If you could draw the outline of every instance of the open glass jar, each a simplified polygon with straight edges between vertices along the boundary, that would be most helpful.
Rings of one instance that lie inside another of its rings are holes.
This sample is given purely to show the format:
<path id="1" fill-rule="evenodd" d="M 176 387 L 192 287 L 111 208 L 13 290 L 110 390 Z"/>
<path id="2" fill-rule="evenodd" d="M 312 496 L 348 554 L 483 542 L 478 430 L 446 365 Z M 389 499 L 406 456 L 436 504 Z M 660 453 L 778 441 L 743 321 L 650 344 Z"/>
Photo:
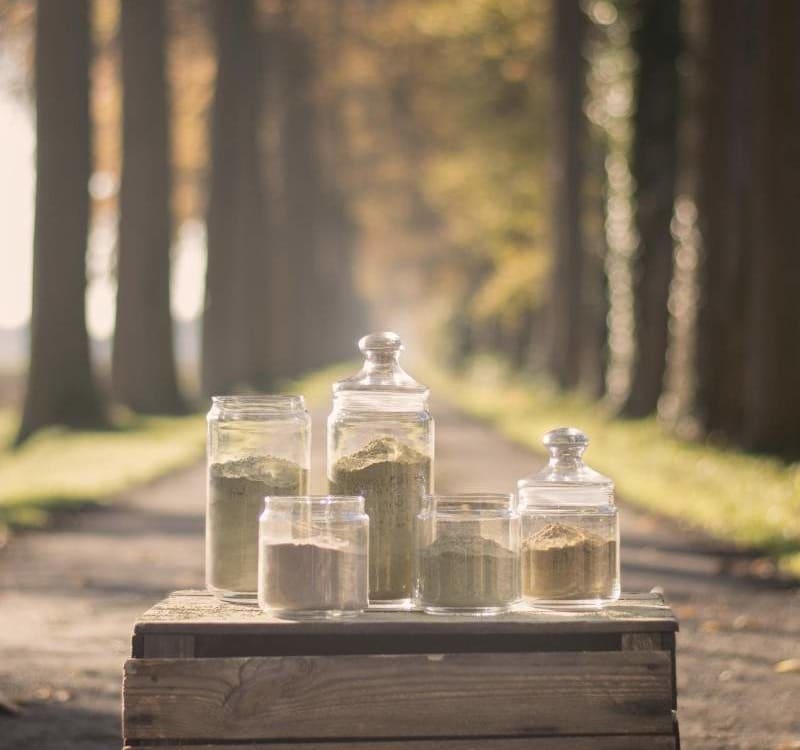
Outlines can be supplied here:
<path id="1" fill-rule="evenodd" d="M 590 441 L 583 432 L 574 428 L 559 428 L 545 434 L 542 441 L 550 453 L 549 462 L 543 470 L 517 483 L 522 521 L 521 546 L 522 595 L 525 601 L 537 606 L 578 607 L 593 607 L 617 600 L 620 594 L 618 513 L 614 501 L 614 486 L 613 481 L 585 465 L 582 456 Z"/>
<path id="2" fill-rule="evenodd" d="M 257 602 L 258 522 L 266 495 L 298 495 L 306 493 L 310 460 L 310 419 L 301 396 L 214 396 L 208 418 L 207 462 L 206 565 L 206 587 L 218 597 L 227 601 L 253 603 Z"/>
<path id="3" fill-rule="evenodd" d="M 462 494 L 454 495 L 428 496 L 418 519 L 418 607 L 430 614 L 473 614 L 492 615 L 508 610 L 519 598 L 519 517 L 512 494 Z"/>
<path id="4" fill-rule="evenodd" d="M 409 376 L 398 363 L 403 343 L 395 333 L 384 332 L 366 335 L 358 342 L 365 359 L 362 369 L 351 377 L 335 383 L 333 387 L 333 409 L 328 421 L 327 465 L 330 493 L 338 495 L 363 495 L 370 522 L 369 582 L 371 605 L 392 608 L 408 608 L 412 605 L 414 590 L 414 534 L 415 520 L 424 496 L 433 490 L 434 422 L 428 409 L 428 389 Z"/>
<path id="5" fill-rule="evenodd" d="M 302 617 L 321 618 L 340 617 L 358 614 L 368 606 L 368 568 L 369 520 L 364 510 L 363 497 L 299 496 L 295 497 L 266 497 L 259 527 L 258 596 L 260 607 L 274 616 L 295 618 Z"/>

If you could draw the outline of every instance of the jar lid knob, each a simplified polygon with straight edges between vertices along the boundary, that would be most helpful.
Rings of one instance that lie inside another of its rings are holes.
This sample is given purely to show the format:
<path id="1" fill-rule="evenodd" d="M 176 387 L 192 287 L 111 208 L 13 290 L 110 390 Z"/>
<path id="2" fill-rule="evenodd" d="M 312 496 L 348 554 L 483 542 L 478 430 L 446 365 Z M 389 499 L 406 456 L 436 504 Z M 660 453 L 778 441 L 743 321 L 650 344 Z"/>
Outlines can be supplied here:
<path id="1" fill-rule="evenodd" d="M 390 331 L 383 331 L 365 335 L 359 340 L 358 345 L 361 352 L 365 355 L 370 352 L 387 352 L 394 353 L 403 350 L 403 345 L 399 335 Z"/>
<path id="2" fill-rule="evenodd" d="M 549 450 L 552 455 L 556 455 L 564 449 L 569 449 L 579 455 L 583 453 L 586 448 L 589 444 L 589 438 L 582 430 L 572 427 L 561 427 L 550 431 L 544 434 L 542 441 L 545 447 Z"/>

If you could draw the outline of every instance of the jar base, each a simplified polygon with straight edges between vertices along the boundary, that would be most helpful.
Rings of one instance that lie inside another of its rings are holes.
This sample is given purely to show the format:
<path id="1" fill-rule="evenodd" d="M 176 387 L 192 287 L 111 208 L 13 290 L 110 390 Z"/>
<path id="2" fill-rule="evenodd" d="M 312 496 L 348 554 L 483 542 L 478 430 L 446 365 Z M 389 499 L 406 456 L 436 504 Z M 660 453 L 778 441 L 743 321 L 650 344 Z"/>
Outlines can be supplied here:
<path id="1" fill-rule="evenodd" d="M 219 600 L 227 603 L 240 605 L 253 606 L 258 606 L 257 592 L 239 592 L 216 589 L 209 587 L 208 590 Z"/>
<path id="2" fill-rule="evenodd" d="M 369 604 L 369 611 L 406 611 L 414 609 L 414 601 L 410 598 L 394 600 L 376 600 L 370 599 Z"/>
<path id="3" fill-rule="evenodd" d="M 574 600 L 554 600 L 531 598 L 525 597 L 523 601 L 523 606 L 528 609 L 567 610 L 596 610 L 615 603 L 619 597 L 608 598 L 610 597 Z"/>
<path id="4" fill-rule="evenodd" d="M 425 614 L 443 616 L 459 615 L 470 616 L 496 616 L 508 612 L 511 605 L 498 607 L 468 607 L 427 606 L 423 605 L 421 608 Z"/>
<path id="5" fill-rule="evenodd" d="M 279 619 L 290 620 L 314 620 L 349 619 L 357 617 L 363 613 L 363 610 L 297 610 L 273 609 L 266 607 L 261 607 L 265 614 Z"/>

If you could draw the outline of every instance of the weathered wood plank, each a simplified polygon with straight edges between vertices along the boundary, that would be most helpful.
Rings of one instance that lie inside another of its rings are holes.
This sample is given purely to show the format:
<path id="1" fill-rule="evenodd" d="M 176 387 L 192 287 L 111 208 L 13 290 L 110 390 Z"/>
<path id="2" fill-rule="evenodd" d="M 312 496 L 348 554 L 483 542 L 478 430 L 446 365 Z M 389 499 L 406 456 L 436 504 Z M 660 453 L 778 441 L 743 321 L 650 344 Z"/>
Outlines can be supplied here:
<path id="1" fill-rule="evenodd" d="M 166 634 L 162 635 L 156 634 L 149 634 L 141 638 L 141 657 L 146 658 L 190 658 L 194 656 L 195 648 L 195 637 L 190 635 Z"/>
<path id="2" fill-rule="evenodd" d="M 621 651 L 601 653 L 550 653 L 275 657 L 169 660 L 128 660 L 125 666 L 123 720 L 126 739 L 240 740 L 358 738 L 570 735 L 579 723 L 581 734 L 672 734 L 672 668 L 669 652 Z"/>
<path id="3" fill-rule="evenodd" d="M 659 595 L 637 595 L 601 609 L 580 611 L 522 610 L 491 618 L 433 617 L 417 612 L 394 612 L 370 611 L 357 618 L 333 621 L 295 621 L 270 618 L 255 607 L 239 606 L 222 603 L 205 591 L 183 591 L 175 593 L 146 612 L 135 626 L 135 634 L 156 633 L 173 633 L 203 635 L 285 633 L 319 635 L 332 633 L 361 635 L 374 634 L 389 635 L 393 633 L 410 635 L 447 634 L 472 635 L 526 633 L 580 633 L 675 632 L 678 627 L 675 617 Z"/>
<path id="4" fill-rule="evenodd" d="M 662 735 L 616 735 L 614 736 L 582 737 L 578 736 L 570 737 L 482 738 L 463 739 L 413 740 L 404 739 L 385 741 L 358 741 L 346 740 L 339 742 L 284 743 L 206 744 L 188 746 L 193 750 L 342 750 L 346 748 L 354 750 L 400 750 L 407 747 L 416 750 L 677 750 L 674 737 Z M 187 745 L 169 744 L 125 746 L 124 750 L 186 750 Z"/>
<path id="5" fill-rule="evenodd" d="M 328 633 L 318 634 L 282 632 L 276 633 L 269 631 L 259 634 L 246 633 L 242 634 L 195 635 L 195 658 L 274 656 L 348 655 L 357 654 L 481 653 L 575 651 L 621 651 L 621 633 L 506 633 L 500 634 L 428 633 L 422 634 L 393 632 L 388 634 Z M 134 651 L 133 656 L 142 657 L 141 651 Z M 141 635 L 136 638 L 145 639 L 149 635 Z M 659 643 L 662 634 L 656 633 Z"/>
<path id="6" fill-rule="evenodd" d="M 621 646 L 623 650 L 643 650 L 647 651 L 658 650 L 662 649 L 662 633 L 654 632 L 656 633 L 624 633 L 621 637 Z"/>

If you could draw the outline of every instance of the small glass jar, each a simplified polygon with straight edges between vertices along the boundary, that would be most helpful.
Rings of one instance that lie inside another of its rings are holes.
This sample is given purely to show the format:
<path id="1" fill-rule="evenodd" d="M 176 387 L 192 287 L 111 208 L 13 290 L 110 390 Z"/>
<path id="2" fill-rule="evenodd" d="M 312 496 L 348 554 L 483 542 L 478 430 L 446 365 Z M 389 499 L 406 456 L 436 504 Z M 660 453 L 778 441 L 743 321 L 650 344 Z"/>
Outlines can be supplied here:
<path id="1" fill-rule="evenodd" d="M 290 395 L 256 396 L 219 396 L 212 398 L 212 408 L 208 414 L 207 457 L 206 581 L 207 589 L 222 600 L 255 604 L 257 600 L 258 522 L 266 495 L 300 495 L 307 492 L 311 425 L 302 397 Z"/>
<path id="2" fill-rule="evenodd" d="M 364 497 L 302 496 L 298 497 L 267 497 L 259 526 L 258 599 L 260 608 L 274 616 L 293 618 L 331 618 L 357 615 L 368 606 L 368 565 L 369 519 L 364 510 Z"/>
<path id="3" fill-rule="evenodd" d="M 517 483 L 522 521 L 521 544 L 521 572 L 522 596 L 525 601 L 536 606 L 573 607 L 595 607 L 617 600 L 620 594 L 618 511 L 614 503 L 614 486 L 613 481 L 585 465 L 582 456 L 589 443 L 588 437 L 580 430 L 573 428 L 559 428 L 545 434 L 542 441 L 550 453 L 549 462 L 543 470 Z"/>
<path id="4" fill-rule="evenodd" d="M 363 495 L 370 522 L 370 548 L 369 571 L 370 605 L 385 608 L 410 608 L 414 593 L 414 525 L 425 495 L 433 491 L 434 422 L 428 410 L 428 389 L 406 374 L 398 362 L 403 343 L 395 333 L 381 332 L 362 337 L 358 346 L 365 356 L 363 367 L 356 375 L 333 384 L 333 409 L 328 421 L 327 460 L 330 493 L 340 495 Z"/>
<path id="5" fill-rule="evenodd" d="M 462 494 L 454 495 L 428 496 L 418 519 L 417 565 L 418 571 L 418 607 L 430 614 L 467 614 L 494 615 L 508 610 L 520 597 L 519 568 L 519 516 L 513 494 Z"/>

